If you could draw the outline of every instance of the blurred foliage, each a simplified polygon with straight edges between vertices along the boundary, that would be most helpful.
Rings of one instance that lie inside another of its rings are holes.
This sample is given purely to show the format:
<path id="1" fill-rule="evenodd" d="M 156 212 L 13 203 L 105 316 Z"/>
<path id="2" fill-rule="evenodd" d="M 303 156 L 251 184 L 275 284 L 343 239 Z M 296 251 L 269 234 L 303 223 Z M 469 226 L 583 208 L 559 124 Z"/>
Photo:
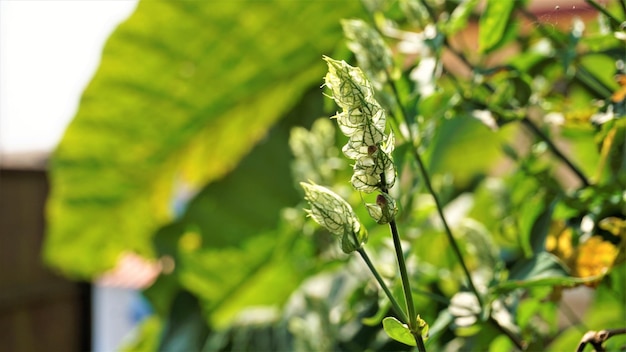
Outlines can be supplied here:
<path id="1" fill-rule="evenodd" d="M 193 194 L 200 187 L 223 178 L 236 167 L 241 159 L 264 137 L 271 126 L 293 108 L 323 73 L 324 65 L 317 60 L 325 53 L 330 53 L 340 40 L 339 18 L 358 13 L 358 3 L 333 4 L 295 3 L 287 1 L 252 2 L 159 2 L 142 1 L 132 16 L 113 33 L 104 50 L 100 67 L 84 93 L 77 115 L 68 128 L 51 161 L 50 169 L 52 188 L 48 208 L 48 233 L 45 249 L 46 261 L 69 274 L 88 277 L 113 266 L 122 250 L 132 250 L 144 255 L 155 256 L 150 240 L 156 230 L 174 219 L 172 204 L 179 193 Z M 275 186 L 281 185 L 280 177 L 289 177 L 276 172 Z M 274 158 L 283 165 L 288 162 L 285 158 Z M 254 207 L 253 201 L 243 202 Z"/>
<path id="2" fill-rule="evenodd" d="M 334 238 L 305 219 L 297 182 L 310 180 L 332 188 L 350 202 L 370 233 L 367 247 L 376 266 L 398 298 L 402 295 L 388 230 L 369 219 L 360 203 L 371 200 L 350 190 L 348 164 L 339 149 L 345 142 L 327 118 L 337 110 L 319 91 L 325 67 L 321 55 L 352 59 L 342 38 L 341 18 L 369 18 L 394 53 L 394 89 L 383 85 L 377 94 L 394 117 L 403 108 L 407 119 L 391 119 L 398 142 L 393 154 L 398 170 L 398 183 L 391 191 L 399 204 L 398 226 L 404 242 L 417 312 L 429 325 L 428 350 L 554 350 L 574 350 L 585 331 L 625 327 L 626 302 L 626 71 L 626 4 L 621 0 L 602 6 L 588 0 L 585 7 L 593 18 L 561 17 L 560 23 L 532 15 L 525 1 L 444 1 L 422 0 L 328 2 L 274 1 L 163 2 L 142 1 L 134 14 L 113 33 L 104 50 L 101 65 L 85 92 L 76 116 L 51 160 L 45 261 L 74 279 L 90 279 L 113 267 L 125 250 L 175 264 L 144 292 L 155 310 L 124 348 L 131 350 L 347 350 L 409 350 L 383 334 L 383 318 L 391 315 L 389 304 L 361 262 L 343 254 Z M 418 175 L 408 136 L 415 136 L 468 266 L 487 300 L 482 307 L 465 288 L 463 273 L 445 237 L 432 200 Z M 567 298 L 574 291 L 592 296 L 587 307 L 570 307 Z M 617 336 L 605 344 L 610 351 L 624 348 L 625 338 Z M 460 41 L 458 36 L 477 27 L 476 41 Z"/>

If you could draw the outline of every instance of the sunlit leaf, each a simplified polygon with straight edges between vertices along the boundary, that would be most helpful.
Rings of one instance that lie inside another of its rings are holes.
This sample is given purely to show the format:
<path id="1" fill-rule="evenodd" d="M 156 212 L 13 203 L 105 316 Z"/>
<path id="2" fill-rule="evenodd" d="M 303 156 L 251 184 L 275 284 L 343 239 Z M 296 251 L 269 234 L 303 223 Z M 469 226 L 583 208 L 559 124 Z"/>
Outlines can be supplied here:
<path id="1" fill-rule="evenodd" d="M 520 261 L 511 269 L 510 273 L 509 280 L 524 280 L 548 277 L 564 277 L 568 275 L 566 271 L 555 256 L 546 252 L 540 252 L 532 258 Z"/>
<path id="2" fill-rule="evenodd" d="M 320 83 L 325 67 L 320 57 L 334 48 L 341 38 L 339 19 L 359 11 L 358 3 L 349 2 L 223 1 L 145 1 L 140 3 L 135 13 L 115 31 L 105 47 L 100 67 L 84 93 L 80 107 L 50 163 L 51 195 L 48 204 L 48 233 L 44 250 L 46 262 L 67 273 L 87 277 L 111 267 L 123 249 L 150 256 L 153 251 L 149 240 L 155 229 L 173 219 L 173 193 L 192 192 L 202 185 L 222 177 L 235 167 L 239 161 L 266 133 L 268 128 L 300 99 L 305 90 Z"/>
<path id="3" fill-rule="evenodd" d="M 146 318 L 134 329 L 133 334 L 135 338 L 131 341 L 125 341 L 119 350 L 123 352 L 149 352 L 157 350 L 161 333 L 163 322 L 157 315 L 153 315 Z"/>
<path id="4" fill-rule="evenodd" d="M 397 341 L 405 344 L 411 346 L 416 346 L 415 339 L 407 325 L 402 323 L 394 317 L 388 317 L 383 320 L 383 327 L 388 336 Z"/>
<path id="5" fill-rule="evenodd" d="M 169 228 L 159 231 L 155 239 L 161 255 L 173 255 L 177 261 L 176 274 L 181 287 L 197 296 L 206 318 L 214 328 L 224 328 L 236 320 L 243 309 L 253 306 L 268 306 L 281 307 L 290 295 L 307 276 L 310 267 L 307 263 L 313 243 L 291 227 L 296 221 L 292 218 L 285 219 L 281 212 L 285 207 L 294 206 L 301 200 L 301 195 L 296 191 L 290 171 L 291 154 L 288 145 L 289 133 L 292 126 L 301 121 L 311 121 L 320 115 L 323 97 L 316 88 L 295 109 L 272 128 L 265 140 L 259 143 L 228 176 L 204 187 L 191 202 L 179 220 Z"/>

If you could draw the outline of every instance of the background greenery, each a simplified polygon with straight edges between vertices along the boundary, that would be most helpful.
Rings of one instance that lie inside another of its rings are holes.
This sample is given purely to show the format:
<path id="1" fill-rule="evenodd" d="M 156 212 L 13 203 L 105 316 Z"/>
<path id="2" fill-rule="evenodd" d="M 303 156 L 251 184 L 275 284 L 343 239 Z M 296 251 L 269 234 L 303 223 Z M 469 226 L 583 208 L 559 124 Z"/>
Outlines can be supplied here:
<path id="1" fill-rule="evenodd" d="M 619 248 L 625 241 L 598 226 L 607 217 L 624 221 L 625 158 L 624 85 L 614 79 L 617 61 L 626 58 L 624 40 L 613 34 L 625 31 L 610 18 L 626 19 L 626 8 L 617 1 L 579 36 L 571 24 L 559 30 L 553 23 L 529 22 L 524 2 L 490 1 L 482 12 L 475 1 L 420 2 L 278 1 L 142 1 L 133 15 L 113 33 L 103 52 L 101 65 L 83 95 L 79 110 L 52 158 L 45 261 L 72 278 L 90 279 L 113 267 L 122 252 L 135 252 L 148 258 L 173 258 L 175 271 L 162 275 L 145 293 L 154 307 L 154 315 L 145 321 L 129 349 L 196 350 L 373 350 L 406 349 L 384 336 L 379 323 L 389 309 L 362 264 L 341 254 L 332 238 L 304 218 L 297 181 L 308 180 L 328 184 L 348 197 L 349 168 L 337 149 L 342 143 L 331 125 L 316 120 L 336 111 L 319 89 L 326 68 L 321 55 L 350 59 L 339 23 L 342 18 L 368 18 L 384 29 L 383 15 L 402 30 L 420 32 L 437 21 L 438 36 L 422 40 L 428 54 L 442 63 L 442 53 L 457 50 L 471 65 L 474 75 L 456 72 L 460 64 L 442 66 L 445 74 L 433 75 L 434 94 L 419 93 L 409 74 L 425 58 L 425 52 L 395 56 L 400 68 L 399 95 L 413 117 L 405 123 L 420 131 L 420 149 L 425 153 L 437 192 L 454 218 L 450 222 L 462 238 L 463 250 L 473 271 L 488 282 L 492 296 L 501 298 L 511 319 L 511 329 L 534 348 L 574 349 L 585 330 L 624 327 L 625 268 L 618 260 L 594 292 L 595 297 L 584 318 L 559 329 L 555 318 L 563 287 L 581 284 L 575 257 L 565 257 L 564 250 L 581 252 L 585 218 L 596 224 L 593 236 L 601 236 Z M 468 326 L 457 325 L 447 306 L 462 287 L 462 273 L 434 216 L 434 206 L 416 175 L 408 144 L 401 141 L 394 153 L 401 177 L 401 230 L 406 239 L 417 310 L 431 326 L 430 348 L 511 349 L 513 344 L 487 320 Z M 376 262 L 389 280 L 394 283 L 394 261 L 386 230 L 365 219 Z M 558 142 L 593 185 L 585 185 L 550 150 L 550 145 L 528 127 L 528 122 Z M 454 45 L 449 40 L 472 23 L 478 24 L 478 49 Z M 546 242 L 569 231 L 568 245 L 546 250 Z M 490 110 L 495 121 L 489 129 L 474 116 L 477 110 Z M 591 121 L 611 108 L 616 118 L 602 125 Z M 548 113 L 558 113 L 565 121 L 556 127 L 546 124 Z M 493 60 L 503 49 L 517 49 L 503 60 Z M 542 51 L 543 40 L 549 42 L 553 51 Z M 352 194 L 349 201 L 358 205 L 360 196 Z M 625 343 L 615 338 L 612 347 Z"/>

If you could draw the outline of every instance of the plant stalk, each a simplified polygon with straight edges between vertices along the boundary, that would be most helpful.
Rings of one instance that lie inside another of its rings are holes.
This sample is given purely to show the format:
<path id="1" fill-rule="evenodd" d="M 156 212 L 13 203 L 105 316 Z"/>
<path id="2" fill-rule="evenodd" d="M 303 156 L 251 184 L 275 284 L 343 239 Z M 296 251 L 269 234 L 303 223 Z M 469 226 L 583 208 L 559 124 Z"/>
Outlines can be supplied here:
<path id="1" fill-rule="evenodd" d="M 424 163 L 416 148 L 412 148 L 413 153 L 421 173 L 425 185 L 435 202 L 436 208 L 443 225 L 446 234 L 454 252 L 463 270 L 471 290 L 475 295 L 478 300 L 480 307 L 483 304 L 481 296 L 471 277 L 470 272 L 465 262 L 459 247 L 446 220 L 441 203 L 431 183 L 429 174 L 424 165 Z"/>
<path id="2" fill-rule="evenodd" d="M 603 345 L 608 339 L 612 337 L 617 335 L 626 334 L 626 328 L 618 328 L 616 329 L 612 329 L 596 331 L 590 331 L 586 332 L 577 347 L 576 352 L 580 352 L 584 351 L 586 345 L 591 344 L 595 351 L 607 351 Z"/>
<path id="3" fill-rule="evenodd" d="M 415 338 L 418 349 L 420 352 L 424 352 L 426 351 L 422 337 L 418 330 L 417 321 L 417 316 L 415 310 L 410 284 L 403 251 L 395 219 L 389 223 L 392 234 L 393 241 L 401 277 L 404 294 L 409 318 L 408 325 L 410 330 Z"/>
<path id="4" fill-rule="evenodd" d="M 425 345 L 417 324 L 417 316 L 413 300 L 411 287 L 403 251 L 399 234 L 395 220 L 391 220 L 389 224 L 392 235 L 396 257 L 401 276 L 401 279 L 408 317 L 408 326 L 416 342 L 419 352 L 426 352 Z M 381 192 L 388 193 L 384 172 L 380 174 L 381 180 Z"/>
<path id="5" fill-rule="evenodd" d="M 621 23 L 616 17 L 603 7 L 594 0 L 586 0 L 584 1 L 593 7 L 607 17 L 610 21 L 616 28 L 620 28 L 621 24 Z"/>
<path id="6" fill-rule="evenodd" d="M 404 311 L 401 307 L 378 272 L 372 263 L 364 248 L 360 247 L 357 251 L 365 262 L 369 269 L 376 279 L 378 283 L 383 290 L 390 301 L 395 312 L 402 321 L 406 323 L 408 320 L 406 315 Z"/>

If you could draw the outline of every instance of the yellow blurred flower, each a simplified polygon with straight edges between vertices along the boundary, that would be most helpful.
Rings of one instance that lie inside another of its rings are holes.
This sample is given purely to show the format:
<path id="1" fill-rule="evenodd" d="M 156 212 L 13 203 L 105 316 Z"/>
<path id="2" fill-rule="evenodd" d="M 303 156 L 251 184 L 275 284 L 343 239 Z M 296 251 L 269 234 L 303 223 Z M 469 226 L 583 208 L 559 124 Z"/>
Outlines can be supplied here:
<path id="1" fill-rule="evenodd" d="M 572 232 L 571 228 L 567 227 L 564 222 L 560 221 L 558 222 L 553 222 L 550 228 L 549 234 L 546 240 L 546 250 L 560 258 L 565 263 L 569 265 L 575 250 L 572 245 Z"/>
<path id="2" fill-rule="evenodd" d="M 551 226 L 549 234 L 546 240 L 546 250 L 556 256 L 569 268 L 571 275 L 581 278 L 586 278 L 602 276 L 607 273 L 616 265 L 623 260 L 623 255 L 620 256 L 620 247 L 608 241 L 603 240 L 601 236 L 591 236 L 589 239 L 575 247 L 573 245 L 573 231 L 563 221 L 555 221 Z M 615 219 L 606 219 L 600 222 L 600 228 L 607 230 L 614 234 L 619 235 L 623 232 L 623 222 L 615 221 Z M 599 281 L 588 283 L 588 286 L 595 287 Z"/>
<path id="3" fill-rule="evenodd" d="M 616 246 L 598 236 L 593 236 L 578 247 L 574 267 L 574 275 L 581 278 L 586 278 L 606 274 L 613 266 L 617 257 L 619 250 Z"/>

